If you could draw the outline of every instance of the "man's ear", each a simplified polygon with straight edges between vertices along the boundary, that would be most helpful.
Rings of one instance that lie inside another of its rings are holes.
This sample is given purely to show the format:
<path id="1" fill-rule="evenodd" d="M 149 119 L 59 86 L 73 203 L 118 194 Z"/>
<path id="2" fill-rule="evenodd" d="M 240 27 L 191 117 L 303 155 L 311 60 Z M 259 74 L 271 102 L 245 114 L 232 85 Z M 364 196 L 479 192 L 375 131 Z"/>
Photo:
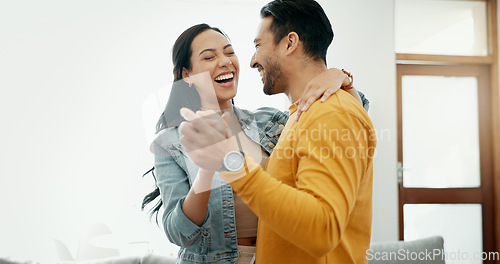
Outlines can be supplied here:
<path id="1" fill-rule="evenodd" d="M 300 40 L 299 35 L 295 32 L 291 32 L 285 37 L 286 43 L 286 49 L 287 49 L 285 54 L 288 55 L 292 54 L 298 47 L 299 45 Z"/>

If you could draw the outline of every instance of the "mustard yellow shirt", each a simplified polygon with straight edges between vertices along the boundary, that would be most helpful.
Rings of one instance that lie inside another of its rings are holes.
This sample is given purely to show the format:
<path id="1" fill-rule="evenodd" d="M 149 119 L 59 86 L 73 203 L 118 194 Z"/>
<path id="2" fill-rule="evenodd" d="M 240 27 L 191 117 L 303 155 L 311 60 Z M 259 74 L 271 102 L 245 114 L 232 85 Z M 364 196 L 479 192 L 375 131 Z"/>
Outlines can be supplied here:
<path id="1" fill-rule="evenodd" d="M 305 264 L 322 263 L 367 263 L 366 252 L 370 243 L 372 219 L 372 193 L 373 157 L 376 144 L 376 138 L 373 126 L 366 112 L 356 100 L 346 92 L 340 90 L 325 102 L 316 102 L 301 117 L 299 122 L 295 122 L 296 105 L 290 106 L 290 117 L 277 144 L 272 152 L 265 171 L 246 154 L 246 165 L 250 173 L 226 172 L 220 174 L 259 217 L 256 256 L 256 264 L 295 263 Z"/>

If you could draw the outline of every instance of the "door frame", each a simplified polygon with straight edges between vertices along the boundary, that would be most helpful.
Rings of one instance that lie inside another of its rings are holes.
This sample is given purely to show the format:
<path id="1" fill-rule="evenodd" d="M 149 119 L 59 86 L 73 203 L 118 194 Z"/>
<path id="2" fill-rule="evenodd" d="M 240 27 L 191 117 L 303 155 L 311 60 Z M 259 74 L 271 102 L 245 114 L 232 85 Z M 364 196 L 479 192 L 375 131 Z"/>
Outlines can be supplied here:
<path id="1" fill-rule="evenodd" d="M 492 111 L 491 97 L 494 93 L 491 88 L 490 65 L 431 65 L 399 64 L 397 68 L 397 103 L 398 137 L 398 160 L 403 165 L 402 177 L 404 177 L 404 167 L 402 133 L 402 76 L 409 75 L 476 77 L 478 81 L 478 107 L 480 167 L 480 175 L 481 185 L 477 188 L 404 188 L 402 178 L 398 181 L 399 197 L 399 238 L 404 241 L 404 221 L 403 208 L 404 204 L 472 204 L 482 204 L 483 252 L 495 252 L 495 219 L 493 174 L 494 170 L 494 141 L 492 119 L 495 115 Z"/>

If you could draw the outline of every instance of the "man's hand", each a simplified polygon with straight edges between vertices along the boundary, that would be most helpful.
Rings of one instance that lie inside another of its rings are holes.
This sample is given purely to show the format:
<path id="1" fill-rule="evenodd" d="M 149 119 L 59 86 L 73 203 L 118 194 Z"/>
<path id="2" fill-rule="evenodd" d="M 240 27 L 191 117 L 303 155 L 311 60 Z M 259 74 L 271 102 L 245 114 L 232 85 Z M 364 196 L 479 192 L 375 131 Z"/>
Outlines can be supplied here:
<path id="1" fill-rule="evenodd" d="M 228 118 L 227 116 L 222 117 L 213 111 L 207 112 L 198 111 L 197 114 L 186 108 L 182 108 L 180 113 L 187 121 L 181 123 L 179 130 L 182 135 L 180 139 L 186 150 L 188 157 L 198 166 L 206 170 L 217 171 L 223 166 L 223 159 L 228 152 L 235 150 L 239 150 L 237 142 L 234 136 L 227 138 L 228 133 L 226 124 L 224 120 Z"/>

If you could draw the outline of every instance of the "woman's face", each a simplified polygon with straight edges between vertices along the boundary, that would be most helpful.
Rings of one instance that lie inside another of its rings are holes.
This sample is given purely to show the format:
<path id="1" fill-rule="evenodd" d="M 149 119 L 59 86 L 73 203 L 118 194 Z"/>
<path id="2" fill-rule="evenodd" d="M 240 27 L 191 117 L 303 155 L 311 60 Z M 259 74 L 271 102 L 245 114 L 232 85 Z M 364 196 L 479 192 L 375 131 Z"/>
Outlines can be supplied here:
<path id="1" fill-rule="evenodd" d="M 239 61 L 235 54 L 232 46 L 226 38 L 218 32 L 213 30 L 206 30 L 194 38 L 191 44 L 192 53 L 191 58 L 191 70 L 185 69 L 183 77 L 188 77 L 187 81 L 195 84 L 202 100 L 203 107 L 210 108 L 216 107 L 227 108 L 231 106 L 231 99 L 236 95 L 239 72 Z"/>

